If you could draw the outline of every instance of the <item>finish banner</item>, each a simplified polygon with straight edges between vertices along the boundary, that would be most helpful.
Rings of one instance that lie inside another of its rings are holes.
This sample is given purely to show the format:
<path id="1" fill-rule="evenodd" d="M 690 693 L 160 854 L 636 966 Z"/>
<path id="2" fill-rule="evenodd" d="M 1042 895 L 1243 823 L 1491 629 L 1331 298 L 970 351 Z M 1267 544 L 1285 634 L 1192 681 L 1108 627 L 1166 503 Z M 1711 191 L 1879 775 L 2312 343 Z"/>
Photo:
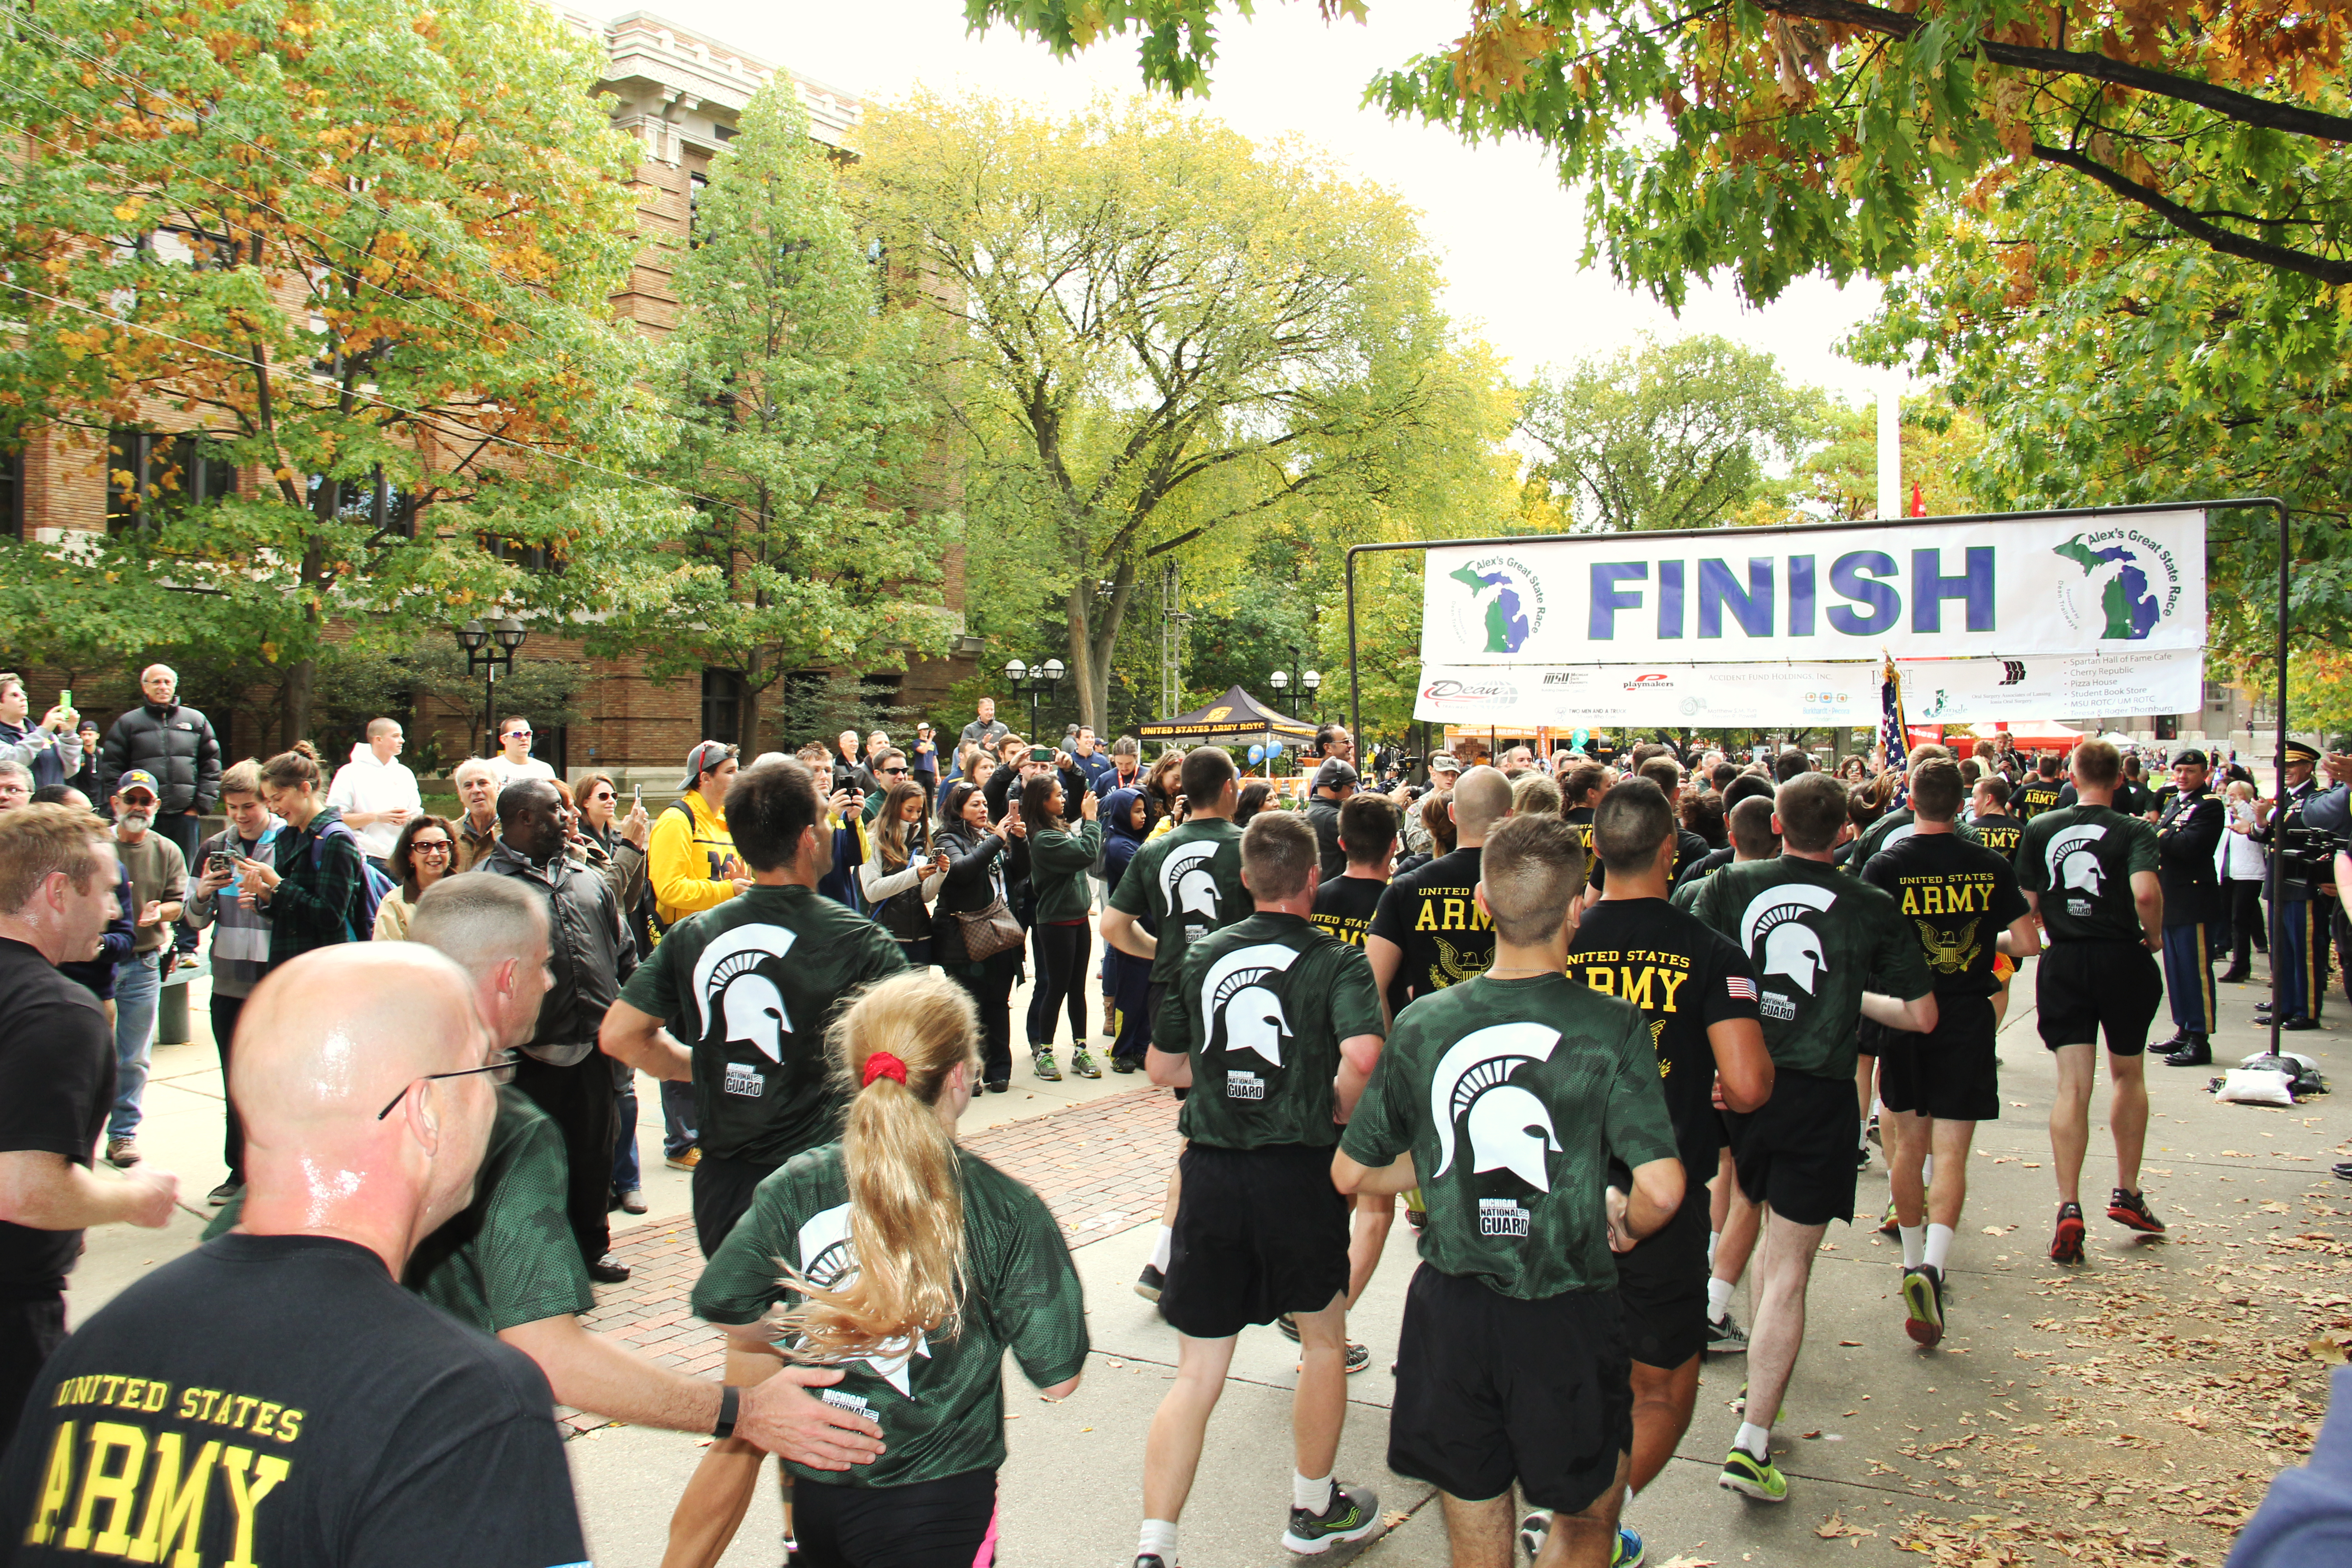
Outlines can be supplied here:
<path id="1" fill-rule="evenodd" d="M 2205 512 L 2185 510 L 2120 516 L 2056 513 L 1995 522 L 1888 521 L 1669 534 L 1622 533 L 1496 545 L 1432 547 L 1426 553 L 1422 659 L 1424 667 L 1731 662 L 2030 657 L 2132 649 L 2200 649 L 2206 641 Z"/>

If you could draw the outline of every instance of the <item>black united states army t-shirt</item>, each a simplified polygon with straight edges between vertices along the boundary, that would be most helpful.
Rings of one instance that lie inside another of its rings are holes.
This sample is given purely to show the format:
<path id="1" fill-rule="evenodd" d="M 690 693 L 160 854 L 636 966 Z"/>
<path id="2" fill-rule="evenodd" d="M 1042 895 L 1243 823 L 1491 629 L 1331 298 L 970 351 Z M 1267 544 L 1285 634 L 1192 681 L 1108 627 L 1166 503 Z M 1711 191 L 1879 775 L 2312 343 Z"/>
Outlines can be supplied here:
<path id="1" fill-rule="evenodd" d="M 1692 1182 L 1705 1182 L 1716 1168 L 1721 1125 L 1711 1102 L 1716 1064 L 1706 1029 L 1717 1022 L 1759 1018 L 1758 990 L 1750 960 L 1735 943 L 1662 899 L 1601 900 L 1578 924 L 1567 967 L 1568 977 L 1641 1009 L 1646 1021 L 1680 1155 Z"/>
<path id="2" fill-rule="evenodd" d="M 227 1235 L 150 1273 L 93 1316 L 48 1363 L 32 1392 L 0 1475 L 0 1545 L 14 1564 L 87 1564 L 103 1560 L 282 1568 L 556 1568 L 587 1560 L 546 1378 L 523 1353 L 457 1322 L 401 1289 L 377 1256 L 356 1244 L 325 1237 Z"/>
<path id="3" fill-rule="evenodd" d="M 1999 936 L 2029 910 L 2009 860 L 1991 850 L 1941 833 L 1909 837 L 1875 855 L 1862 876 L 1896 900 L 1906 922 L 1916 935 L 1938 996 L 1979 997 L 1991 995 L 1998 988 L 1993 974 Z"/>
<path id="4" fill-rule="evenodd" d="M 1362 949 L 1380 900 L 1389 885 L 1385 880 L 1370 878 L 1342 876 L 1320 883 L 1311 918 L 1314 923 L 1339 941 Z"/>
<path id="5" fill-rule="evenodd" d="M 1495 936 L 1487 916 L 1478 909 L 1474 894 L 1480 877 L 1482 849 L 1472 847 L 1455 850 L 1391 881 L 1379 904 L 1369 933 L 1392 942 L 1402 951 L 1402 959 L 1390 985 L 1386 1003 L 1391 1015 L 1401 1011 L 1411 999 L 1428 995 L 1486 972 L 1494 960 Z"/>

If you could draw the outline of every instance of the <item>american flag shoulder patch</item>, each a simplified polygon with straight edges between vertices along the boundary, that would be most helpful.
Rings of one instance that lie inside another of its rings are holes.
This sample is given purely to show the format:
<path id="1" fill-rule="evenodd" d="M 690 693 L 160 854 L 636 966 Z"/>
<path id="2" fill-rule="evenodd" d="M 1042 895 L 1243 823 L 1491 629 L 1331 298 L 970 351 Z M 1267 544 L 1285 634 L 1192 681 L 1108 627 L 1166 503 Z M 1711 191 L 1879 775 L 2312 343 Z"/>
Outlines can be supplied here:
<path id="1" fill-rule="evenodd" d="M 1755 1002 L 1759 1000 L 1758 984 L 1751 979 L 1741 976 L 1726 976 L 1727 994 L 1734 1000 Z"/>

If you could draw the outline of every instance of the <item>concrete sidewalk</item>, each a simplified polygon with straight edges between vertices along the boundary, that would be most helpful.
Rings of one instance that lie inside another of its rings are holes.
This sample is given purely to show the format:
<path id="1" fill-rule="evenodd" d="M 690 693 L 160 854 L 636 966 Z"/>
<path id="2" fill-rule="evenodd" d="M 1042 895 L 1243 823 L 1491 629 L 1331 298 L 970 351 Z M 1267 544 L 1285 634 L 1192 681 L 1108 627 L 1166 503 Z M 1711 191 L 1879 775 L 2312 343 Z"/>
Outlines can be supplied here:
<path id="1" fill-rule="evenodd" d="M 1903 1334 L 1896 1249 L 1867 1223 L 1886 1203 L 1883 1164 L 1862 1178 L 1859 1226 L 1834 1228 L 1815 1272 L 1808 1342 L 1774 1439 L 1793 1495 L 1780 1509 L 1754 1504 L 1714 1486 L 1745 1370 L 1736 1356 L 1708 1365 L 1693 1428 L 1666 1473 L 1628 1510 L 1658 1563 L 1895 1563 L 1906 1549 L 1936 1563 L 2215 1563 L 2279 1467 L 2299 1462 L 2325 1410 L 2326 1373 L 2352 1342 L 2352 1192 L 2327 1167 L 2352 1152 L 2352 1112 L 2329 1095 L 2290 1109 L 2220 1105 L 2204 1089 L 2214 1070 L 2148 1066 L 2153 1110 L 2145 1187 L 2171 1234 L 2143 1239 L 2099 1217 L 2114 1174 L 2100 1086 L 2084 1188 L 2093 1227 L 2087 1265 L 2060 1271 L 2044 1257 L 2055 1201 L 2045 1123 L 2054 1074 L 2035 1034 L 2030 965 L 2002 1035 L 2004 1120 L 1979 1129 L 1969 1205 L 1951 1261 L 1948 1338 L 1937 1352 L 1919 1352 Z M 1087 1287 L 1096 1351 L 1077 1394 L 1050 1406 L 1008 1370 L 1003 1563 L 1124 1564 L 1134 1551 L 1143 1432 L 1175 1364 L 1175 1337 L 1130 1288 L 1155 1235 L 1157 1198 L 1173 1148 L 1171 1105 L 1130 1079 L 1034 1086 L 1017 1084 L 965 1129 L 972 1144 L 1037 1186 L 1063 1220 Z M 1183 1562 L 1195 1568 L 1283 1563 L 1292 1352 L 1270 1328 L 1245 1332 L 1183 1526 Z M 1379 1489 L 1394 1528 L 1354 1555 L 1380 1568 L 1445 1563 L 1443 1525 L 1426 1488 L 1384 1471 L 1385 1409 L 1412 1234 L 1401 1221 L 1350 1331 L 1371 1346 L 1372 1368 L 1354 1379 L 1341 1473 Z M 657 1562 L 673 1502 L 701 1452 L 695 1437 L 585 1423 L 569 1450 L 597 1560 L 612 1565 Z M 639 1276 L 600 1294 L 599 1321 L 686 1366 L 715 1365 L 718 1335 L 685 1315 L 683 1295 L 698 1263 L 684 1226 L 684 1177 L 664 1173 L 655 1215 L 618 1237 Z M 160 1051 L 142 1137 L 151 1158 L 178 1170 L 194 1195 L 217 1181 L 218 1088 L 207 1044 Z M 198 1222 L 184 1215 L 166 1232 L 95 1231 L 70 1301 L 77 1321 L 131 1278 L 192 1244 Z M 781 1516 L 765 1488 L 726 1563 L 773 1565 Z M 2262 1048 L 2251 985 L 2221 987 L 2225 1060 Z M 2334 1024 L 2288 1039 L 2333 1078 L 2352 1072 L 2340 999 Z M 658 1170 L 658 1128 L 640 1125 L 640 1136 Z"/>

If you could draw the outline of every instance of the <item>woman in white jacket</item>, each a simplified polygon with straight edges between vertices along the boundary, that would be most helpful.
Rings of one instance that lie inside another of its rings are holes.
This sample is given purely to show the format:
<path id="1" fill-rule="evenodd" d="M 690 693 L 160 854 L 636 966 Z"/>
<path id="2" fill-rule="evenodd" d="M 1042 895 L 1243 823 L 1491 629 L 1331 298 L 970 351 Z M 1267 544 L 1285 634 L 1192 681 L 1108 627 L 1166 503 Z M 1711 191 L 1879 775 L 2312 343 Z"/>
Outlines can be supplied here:
<path id="1" fill-rule="evenodd" d="M 928 795 L 921 784 L 904 777 L 891 785 L 873 821 L 870 851 L 860 870 L 860 886 L 871 918 L 897 940 L 910 967 L 921 970 L 930 963 L 931 905 L 944 880 L 949 857 L 929 845 Z"/>

